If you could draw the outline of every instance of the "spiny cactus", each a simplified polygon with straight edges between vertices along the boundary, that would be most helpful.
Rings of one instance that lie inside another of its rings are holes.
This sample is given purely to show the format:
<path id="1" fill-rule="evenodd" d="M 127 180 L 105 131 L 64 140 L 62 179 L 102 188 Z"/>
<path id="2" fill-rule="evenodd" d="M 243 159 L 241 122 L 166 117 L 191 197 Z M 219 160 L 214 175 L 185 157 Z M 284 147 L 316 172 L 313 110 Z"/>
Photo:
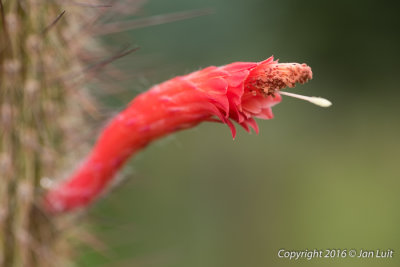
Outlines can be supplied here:
<path id="1" fill-rule="evenodd" d="M 0 5 L 0 116 L 1 123 L 0 139 L 0 266 L 60 266 L 65 259 L 67 243 L 68 230 L 61 232 L 57 230 L 59 223 L 42 212 L 38 204 L 41 188 L 40 183 L 58 176 L 65 166 L 66 158 L 63 156 L 76 135 L 76 130 L 83 122 L 81 99 L 83 91 L 81 87 L 77 98 L 76 89 L 65 76 L 82 64 L 78 53 L 82 40 L 71 45 L 69 39 L 76 30 L 77 21 L 83 15 L 80 7 L 69 6 L 65 15 L 57 1 L 22 0 L 18 1 L 10 0 L 1 0 Z"/>
<path id="2" fill-rule="evenodd" d="M 85 84 L 93 80 L 104 66 L 137 49 L 127 49 L 110 56 L 104 54 L 105 49 L 93 37 L 112 33 L 209 14 L 210 10 L 196 10 L 132 20 L 127 20 L 123 17 L 134 14 L 146 0 L 102 1 L 93 0 L 89 2 L 66 0 L 0 0 L 0 193 L 0 266 L 63 266 L 70 262 L 70 239 L 82 238 L 82 232 L 76 226 L 76 216 L 72 214 L 65 215 L 60 218 L 47 214 L 41 204 L 43 194 L 46 189 L 52 187 L 53 181 L 64 178 L 80 158 L 91 131 L 87 124 L 90 115 L 98 114 L 96 106 L 85 90 Z"/>

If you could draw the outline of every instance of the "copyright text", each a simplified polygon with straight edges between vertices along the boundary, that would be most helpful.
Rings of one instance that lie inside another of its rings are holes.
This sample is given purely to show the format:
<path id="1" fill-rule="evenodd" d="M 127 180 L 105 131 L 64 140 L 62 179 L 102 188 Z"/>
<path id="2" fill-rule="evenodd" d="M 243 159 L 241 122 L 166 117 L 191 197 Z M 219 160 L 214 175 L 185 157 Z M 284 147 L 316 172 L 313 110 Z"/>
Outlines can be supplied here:
<path id="1" fill-rule="evenodd" d="M 361 258 L 359 259 L 368 258 L 373 258 L 384 259 L 393 258 L 394 254 L 394 250 L 390 249 L 377 249 L 373 250 L 361 249 L 319 249 L 307 250 L 309 249 L 301 250 L 292 250 L 280 249 L 277 254 L 278 258 L 286 259 L 291 260 L 298 260 L 302 259 L 311 260 L 317 258 L 327 258 L 331 259 L 336 258 Z"/>

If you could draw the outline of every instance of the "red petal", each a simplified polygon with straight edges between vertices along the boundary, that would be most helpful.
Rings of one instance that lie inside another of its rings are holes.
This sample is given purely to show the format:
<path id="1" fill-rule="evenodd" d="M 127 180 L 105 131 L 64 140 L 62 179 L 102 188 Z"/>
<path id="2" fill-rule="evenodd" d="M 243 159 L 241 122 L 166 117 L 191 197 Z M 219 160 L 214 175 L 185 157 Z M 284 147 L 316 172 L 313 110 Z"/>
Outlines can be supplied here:
<path id="1" fill-rule="evenodd" d="M 250 118 L 246 121 L 248 125 L 250 125 L 257 134 L 259 133 L 259 128 L 257 122 L 252 118 Z"/>
<path id="2" fill-rule="evenodd" d="M 217 107 L 223 111 L 227 118 L 229 115 L 229 109 L 230 107 L 228 99 L 225 95 L 212 95 L 210 96 L 209 97 L 210 101 L 214 103 Z"/>
<path id="3" fill-rule="evenodd" d="M 267 59 L 259 63 L 262 64 L 277 63 L 278 63 L 278 60 L 274 61 L 274 57 L 272 56 Z"/>
<path id="4" fill-rule="evenodd" d="M 200 90 L 210 94 L 215 94 L 224 95 L 227 93 L 228 85 L 227 81 L 225 79 L 221 78 L 214 78 L 210 79 L 207 79 L 200 81 L 196 83 L 198 90 Z"/>
<path id="5" fill-rule="evenodd" d="M 241 123 L 245 120 L 245 118 L 238 109 L 238 106 L 234 104 L 233 103 L 232 105 L 230 101 L 230 119 L 231 118 L 236 121 L 236 122 Z"/>
<path id="6" fill-rule="evenodd" d="M 241 126 L 249 133 L 250 133 L 250 130 L 246 121 L 242 121 L 244 122 L 240 123 Z"/>
<path id="7" fill-rule="evenodd" d="M 207 68 L 193 73 L 188 75 L 189 76 L 185 76 L 185 78 L 189 79 L 194 82 L 196 82 L 204 80 L 213 78 L 222 77 L 229 75 L 230 74 L 222 69 L 223 68 L 212 66 Z"/>
<path id="8" fill-rule="evenodd" d="M 226 119 L 226 123 L 229 127 L 230 128 L 233 139 L 235 139 L 236 135 L 236 129 L 233 123 L 228 119 L 227 121 Z"/>
<path id="9" fill-rule="evenodd" d="M 238 71 L 249 70 L 255 68 L 260 63 L 248 62 L 236 62 L 234 63 L 233 63 L 223 66 L 223 69 L 229 72 L 234 72 Z"/>
<path id="10" fill-rule="evenodd" d="M 263 119 L 272 119 L 274 116 L 272 112 L 272 109 L 270 108 L 266 108 L 268 109 L 263 109 L 262 112 L 256 115 L 255 116 L 255 117 Z"/>
<path id="11" fill-rule="evenodd" d="M 249 71 L 247 70 L 243 70 L 243 71 L 232 73 L 230 76 L 226 77 L 227 83 L 228 81 L 229 86 L 234 87 L 236 87 L 242 84 L 244 84 L 244 82 L 247 77 L 249 73 Z"/>
<path id="12" fill-rule="evenodd" d="M 261 112 L 262 110 L 262 106 L 263 102 L 258 99 L 254 97 L 247 100 L 242 103 L 242 108 L 248 112 L 255 114 L 257 114 Z"/>
<path id="13" fill-rule="evenodd" d="M 267 98 L 273 103 L 269 106 L 272 107 L 277 104 L 281 102 L 282 98 L 280 94 L 278 93 L 273 97 L 274 96 L 269 96 L 269 98 Z"/>

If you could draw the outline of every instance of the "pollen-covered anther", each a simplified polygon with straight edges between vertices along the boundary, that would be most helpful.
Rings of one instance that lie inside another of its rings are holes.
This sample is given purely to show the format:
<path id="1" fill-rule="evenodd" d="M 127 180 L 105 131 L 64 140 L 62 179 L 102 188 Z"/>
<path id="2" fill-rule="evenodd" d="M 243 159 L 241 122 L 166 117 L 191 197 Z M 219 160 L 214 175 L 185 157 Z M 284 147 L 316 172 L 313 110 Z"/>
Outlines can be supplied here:
<path id="1" fill-rule="evenodd" d="M 292 63 L 279 63 L 275 62 L 270 64 L 261 65 L 253 70 L 249 77 L 248 85 L 253 88 L 257 89 L 261 92 L 266 95 L 274 95 L 274 93 L 284 88 L 288 87 L 290 88 L 295 87 L 296 83 L 304 84 L 305 83 L 312 78 L 312 73 L 311 69 L 308 65 L 304 64 Z"/>

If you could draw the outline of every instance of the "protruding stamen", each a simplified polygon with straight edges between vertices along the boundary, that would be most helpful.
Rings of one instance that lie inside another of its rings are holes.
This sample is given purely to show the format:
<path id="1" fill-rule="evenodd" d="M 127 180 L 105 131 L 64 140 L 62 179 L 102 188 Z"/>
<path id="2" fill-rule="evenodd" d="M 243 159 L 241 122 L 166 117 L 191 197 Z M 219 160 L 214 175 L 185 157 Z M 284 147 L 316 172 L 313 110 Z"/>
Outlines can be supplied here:
<path id="1" fill-rule="evenodd" d="M 305 96 L 297 94 L 281 91 L 278 93 L 280 94 L 296 98 L 304 100 L 319 106 L 324 107 L 328 107 L 332 105 L 332 103 L 328 100 L 324 98 L 312 96 Z"/>

